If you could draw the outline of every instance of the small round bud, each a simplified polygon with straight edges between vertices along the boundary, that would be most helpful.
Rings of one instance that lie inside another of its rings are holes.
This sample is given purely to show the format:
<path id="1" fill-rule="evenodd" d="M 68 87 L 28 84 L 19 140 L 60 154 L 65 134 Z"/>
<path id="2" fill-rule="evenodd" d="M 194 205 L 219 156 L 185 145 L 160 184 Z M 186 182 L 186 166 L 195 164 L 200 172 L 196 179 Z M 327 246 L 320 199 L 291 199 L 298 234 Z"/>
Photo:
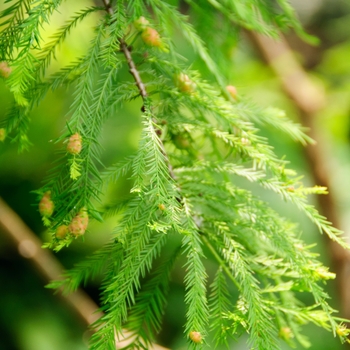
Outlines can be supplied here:
<path id="1" fill-rule="evenodd" d="M 174 136 L 173 140 L 176 147 L 180 149 L 187 149 L 189 148 L 191 144 L 189 139 L 180 134 L 178 134 Z"/>
<path id="2" fill-rule="evenodd" d="M 64 225 L 62 225 L 58 227 L 56 233 L 56 237 L 60 239 L 61 239 L 65 238 L 68 232 L 68 226 Z"/>
<path id="3" fill-rule="evenodd" d="M 202 336 L 200 332 L 193 331 L 191 332 L 190 332 L 189 336 L 191 340 L 195 343 L 201 343 L 202 341 Z"/>
<path id="4" fill-rule="evenodd" d="M 149 24 L 149 22 L 145 17 L 141 16 L 140 18 L 134 21 L 134 23 L 133 23 L 137 31 L 138 30 L 140 32 L 144 31 L 148 26 Z"/>
<path id="5" fill-rule="evenodd" d="M 39 203 L 39 211 L 41 215 L 45 217 L 49 217 L 53 214 L 54 208 L 54 204 L 52 200 L 51 199 L 51 192 L 49 191 L 45 193 Z"/>
<path id="6" fill-rule="evenodd" d="M 69 226 L 68 225 L 68 230 L 71 234 L 75 236 L 79 236 L 84 234 L 88 226 L 89 219 L 88 214 L 85 208 L 82 208 L 79 212 L 72 220 Z"/>
<path id="7" fill-rule="evenodd" d="M 339 325 L 341 326 L 337 327 L 336 332 L 340 337 L 347 337 L 349 335 L 350 331 L 345 325 Z"/>
<path id="8" fill-rule="evenodd" d="M 336 275 L 335 273 L 329 272 L 330 271 L 326 268 L 322 266 L 320 267 L 318 267 L 315 272 L 316 272 L 317 277 L 319 277 L 321 279 L 327 280 L 331 279 L 335 279 Z"/>
<path id="9" fill-rule="evenodd" d="M 73 218 L 68 228 L 69 232 L 74 235 L 76 236 L 83 235 L 85 232 L 85 227 L 83 223 L 82 222 L 80 217 L 77 216 Z"/>
<path id="10" fill-rule="evenodd" d="M 294 337 L 294 335 L 292 331 L 289 327 L 282 327 L 279 332 L 279 334 L 280 338 L 285 339 L 283 340 L 287 341 Z"/>
<path id="11" fill-rule="evenodd" d="M 242 145 L 250 146 L 249 145 L 251 144 L 249 139 L 242 137 L 241 140 Z"/>
<path id="12" fill-rule="evenodd" d="M 290 192 L 294 192 L 295 190 L 294 186 L 289 186 L 288 188 L 287 186 L 287 191 Z"/>
<path id="13" fill-rule="evenodd" d="M 166 209 L 165 205 L 161 203 L 161 204 L 158 205 L 158 208 L 162 211 L 164 211 Z"/>
<path id="14" fill-rule="evenodd" d="M 189 78 L 189 76 L 183 73 L 178 74 L 180 75 L 175 76 L 175 82 L 178 88 L 181 92 L 189 93 L 189 94 L 194 92 L 196 88 L 196 86 L 194 82 Z"/>
<path id="15" fill-rule="evenodd" d="M 144 29 L 141 35 L 142 38 L 146 45 L 147 44 L 148 46 L 157 47 L 161 47 L 162 45 L 162 44 L 159 33 L 154 29 L 150 27 L 148 27 Z"/>
<path id="16" fill-rule="evenodd" d="M 226 88 L 232 98 L 236 100 L 237 96 L 237 90 L 235 86 L 229 85 L 227 86 L 226 87 Z"/>
<path id="17" fill-rule="evenodd" d="M 72 154 L 75 155 L 80 153 L 82 149 L 82 140 L 81 136 L 77 133 L 71 135 L 68 141 L 67 147 L 67 151 Z"/>
<path id="18" fill-rule="evenodd" d="M 89 220 L 89 218 L 87 210 L 84 206 L 79 212 L 78 214 L 82 220 L 82 222 L 85 226 L 85 228 L 87 228 Z"/>
<path id="19" fill-rule="evenodd" d="M 0 63 L 0 76 L 2 76 L 4 78 L 8 78 L 10 75 L 12 71 L 12 70 L 8 64 L 7 62 L 3 61 L 1 62 Z"/>
<path id="20" fill-rule="evenodd" d="M 295 244 L 294 243 L 295 248 L 299 250 L 299 251 L 303 251 L 305 249 L 303 245 L 299 243 Z"/>
<path id="21" fill-rule="evenodd" d="M 6 137 L 6 130 L 4 128 L 0 128 L 0 142 L 4 141 Z"/>

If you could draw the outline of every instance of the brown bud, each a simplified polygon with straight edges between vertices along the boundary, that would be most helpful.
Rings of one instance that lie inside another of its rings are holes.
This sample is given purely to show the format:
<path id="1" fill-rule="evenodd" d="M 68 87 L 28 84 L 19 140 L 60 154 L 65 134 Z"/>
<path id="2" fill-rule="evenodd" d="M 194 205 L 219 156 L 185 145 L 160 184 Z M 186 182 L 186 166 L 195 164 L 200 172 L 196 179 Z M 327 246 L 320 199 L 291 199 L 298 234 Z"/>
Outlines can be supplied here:
<path id="1" fill-rule="evenodd" d="M 62 225 L 58 227 L 56 233 L 56 237 L 60 239 L 61 239 L 65 238 L 68 232 L 68 226 L 64 225 Z"/>
<path id="2" fill-rule="evenodd" d="M 189 78 L 189 76 L 183 73 L 178 74 L 180 75 L 175 76 L 175 81 L 176 85 L 181 92 L 189 93 L 190 94 L 194 92 L 196 88 L 196 84 Z"/>
<path id="3" fill-rule="evenodd" d="M 79 212 L 72 220 L 69 226 L 68 225 L 68 230 L 72 235 L 76 236 L 83 235 L 85 232 L 88 226 L 89 219 L 88 214 L 85 208 L 82 208 Z"/>
<path id="4" fill-rule="evenodd" d="M 144 42 L 148 45 L 154 47 L 161 47 L 162 45 L 162 44 L 159 33 L 154 29 L 150 27 L 148 27 L 144 29 L 141 36 Z"/>
<path id="5" fill-rule="evenodd" d="M 54 208 L 54 204 L 52 200 L 51 199 L 51 192 L 49 191 L 45 193 L 39 203 L 39 211 L 42 216 L 49 217 L 53 214 Z"/>
<path id="6" fill-rule="evenodd" d="M 191 340 L 195 343 L 201 343 L 202 341 L 202 336 L 200 332 L 193 331 L 191 332 L 190 332 L 189 336 Z"/>
<path id="7" fill-rule="evenodd" d="M 158 208 L 162 211 L 164 211 L 166 209 L 165 205 L 161 203 L 161 204 L 158 205 Z"/>
<path id="8" fill-rule="evenodd" d="M 227 86 L 226 87 L 226 88 L 229 93 L 233 99 L 236 99 L 237 97 L 237 90 L 235 86 L 229 85 Z"/>
<path id="9" fill-rule="evenodd" d="M 7 62 L 3 61 L 1 62 L 0 63 L 0 76 L 2 76 L 4 78 L 8 78 L 10 75 L 12 71 L 12 70 L 8 64 Z"/>
<path id="10" fill-rule="evenodd" d="M 67 147 L 67 151 L 70 153 L 75 155 L 80 153 L 82 148 L 82 140 L 81 136 L 77 133 L 71 135 L 68 142 Z"/>

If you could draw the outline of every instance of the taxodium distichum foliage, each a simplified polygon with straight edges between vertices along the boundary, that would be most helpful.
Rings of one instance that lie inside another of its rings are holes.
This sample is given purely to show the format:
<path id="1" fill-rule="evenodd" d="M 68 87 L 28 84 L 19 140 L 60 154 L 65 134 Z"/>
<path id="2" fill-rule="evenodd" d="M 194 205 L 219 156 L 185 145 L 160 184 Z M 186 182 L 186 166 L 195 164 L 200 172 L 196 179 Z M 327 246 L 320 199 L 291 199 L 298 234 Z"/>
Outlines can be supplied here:
<path id="1" fill-rule="evenodd" d="M 233 82 L 227 80 L 211 53 L 219 54 L 221 47 L 215 37 L 219 32 L 223 42 L 229 41 L 243 28 L 276 37 L 280 31 L 291 28 L 306 39 L 310 39 L 302 30 L 287 0 L 269 1 L 258 0 L 192 1 L 183 2 L 160 0 L 100 1 L 94 6 L 89 2 L 49 39 L 42 39 L 42 26 L 49 24 L 53 14 L 60 11 L 61 0 L 9 0 L 1 13 L 0 70 L 2 78 L 13 96 L 12 106 L 0 126 L 0 142 L 17 141 L 21 150 L 30 147 L 27 135 L 30 112 L 51 90 L 73 86 L 74 96 L 65 129 L 56 143 L 60 155 L 38 193 L 38 209 L 53 239 L 45 245 L 57 251 L 84 237 L 89 231 L 89 220 L 102 220 L 106 213 L 100 199 L 108 184 L 127 176 L 133 183 L 129 196 L 107 210 L 119 216 L 109 242 L 66 274 L 62 281 L 52 283 L 51 287 L 62 287 L 67 291 L 74 291 L 81 282 L 98 273 L 104 274 L 101 297 L 104 315 L 94 326 L 96 331 L 90 340 L 90 350 L 114 349 L 118 338 L 126 329 L 131 336 L 126 349 L 149 349 L 162 328 L 162 318 L 167 301 L 171 271 L 181 258 L 186 310 L 184 333 L 189 349 L 211 348 L 246 333 L 251 349 L 280 349 L 280 342 L 309 344 L 301 333 L 303 324 L 310 322 L 332 332 L 346 343 L 348 331 L 328 303 L 320 282 L 333 277 L 301 240 L 295 226 L 277 213 L 250 191 L 237 185 L 235 179 L 242 177 L 280 195 L 283 199 L 292 203 L 334 241 L 347 248 L 338 231 L 307 202 L 307 195 L 326 193 L 323 187 L 305 188 L 294 171 L 288 169 L 286 161 L 277 157 L 267 139 L 259 135 L 259 125 L 270 127 L 303 144 L 312 142 L 300 126 L 287 119 L 280 110 L 258 108 L 242 97 Z M 101 164 L 100 139 L 105 120 L 118 117 L 118 109 L 134 99 L 142 102 L 141 115 L 142 131 L 137 152 L 118 164 Z M 92 39 L 86 54 L 50 75 L 46 70 L 73 28 L 80 25 L 93 12 L 97 18 Z M 203 62 L 209 81 L 204 80 L 200 73 L 191 69 L 191 62 L 180 55 L 173 36 L 180 37 Z M 304 306 L 297 298 L 296 291 L 310 294 L 315 303 Z M 209 257 L 216 262 L 216 274 L 210 276 L 204 261 Z M 178 246 L 166 245 L 176 235 Z M 126 68 L 129 73 L 128 78 L 118 73 Z"/>

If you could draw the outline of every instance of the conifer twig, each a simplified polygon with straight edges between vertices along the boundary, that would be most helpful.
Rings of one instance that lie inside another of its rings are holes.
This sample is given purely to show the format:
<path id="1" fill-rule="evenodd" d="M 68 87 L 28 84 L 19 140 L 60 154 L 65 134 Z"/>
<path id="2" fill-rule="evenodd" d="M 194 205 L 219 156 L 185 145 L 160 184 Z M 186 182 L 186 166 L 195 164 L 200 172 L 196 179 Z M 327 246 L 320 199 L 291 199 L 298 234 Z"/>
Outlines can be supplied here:
<path id="1" fill-rule="evenodd" d="M 131 53 L 129 49 L 127 44 L 123 38 L 120 38 L 120 43 L 121 49 L 124 54 L 125 58 L 126 57 L 129 68 L 130 73 L 132 74 L 136 84 L 143 99 L 144 101 L 148 96 L 148 95 L 144 84 L 141 79 L 140 75 L 132 58 Z M 103 0 L 103 2 L 107 12 L 112 16 L 113 14 L 113 10 L 111 4 L 109 0 Z"/>
<path id="2" fill-rule="evenodd" d="M 220 265 L 223 270 L 231 281 L 234 283 L 238 290 L 240 290 L 241 289 L 239 284 L 236 280 L 232 274 L 230 270 L 226 264 L 221 258 L 205 235 L 201 234 L 203 235 L 201 237 L 204 242 L 215 258 Z"/>
<path id="3" fill-rule="evenodd" d="M 323 154 L 328 154 L 320 148 L 320 143 L 324 147 L 324 142 L 319 142 L 323 136 L 317 132 L 316 123 L 316 113 L 322 109 L 326 102 L 324 94 L 311 80 L 300 64 L 296 59 L 286 40 L 282 37 L 277 41 L 257 33 L 249 32 L 250 37 L 269 65 L 281 82 L 285 92 L 294 102 L 299 111 L 300 116 L 303 125 L 307 126 L 310 130 L 309 134 L 319 145 L 309 145 L 304 148 L 306 157 L 310 165 L 310 170 L 315 182 L 319 185 L 324 187 L 331 188 L 331 176 L 329 171 L 331 167 L 327 166 L 327 160 Z M 327 244 L 329 249 L 333 267 L 337 276 L 338 293 L 340 294 L 343 316 L 350 319 L 350 280 L 349 276 L 350 260 L 350 253 L 337 244 L 329 239 Z M 331 192 L 326 196 L 316 196 L 322 212 L 335 227 L 340 227 L 340 220 L 335 207 L 335 199 Z"/>
<path id="4" fill-rule="evenodd" d="M 299 323 L 311 322 L 338 335 L 342 342 L 349 342 L 350 330 L 343 327 L 345 320 L 333 315 L 335 311 L 327 302 L 328 296 L 318 282 L 335 278 L 298 237 L 295 226 L 272 209 L 234 180 L 236 175 L 277 193 L 303 211 L 320 230 L 350 250 L 338 230 L 307 201 L 307 194 L 326 194 L 324 187 L 305 188 L 294 170 L 285 168 L 287 162 L 276 155 L 267 138 L 259 134 L 255 123 L 273 127 L 304 145 L 311 140 L 300 125 L 289 120 L 276 108 L 261 109 L 247 100 L 236 99 L 235 87 L 227 86 L 215 59 L 226 61 L 225 54 L 217 52 L 214 59 L 208 50 L 216 36 L 210 29 L 216 27 L 219 12 L 226 29 L 231 21 L 241 27 L 277 37 L 286 23 L 302 36 L 307 37 L 287 0 L 278 0 L 278 7 L 267 8 L 253 0 L 247 0 L 237 7 L 236 0 L 218 5 L 212 1 L 203 2 L 194 23 L 167 0 L 100 0 L 103 19 L 99 17 L 89 51 L 72 64 L 59 70 L 47 80 L 47 62 L 75 25 L 90 9 L 81 11 L 48 41 L 40 37 L 41 23 L 49 21 L 62 0 L 55 1 L 48 7 L 23 0 L 19 0 L 0 13 L 7 31 L 6 40 L 0 40 L 1 65 L 13 69 L 6 82 L 17 103 L 0 126 L 0 139 L 16 130 L 20 146 L 26 145 L 29 113 L 48 91 L 74 83 L 76 89 L 66 130 L 58 140 L 68 142 L 42 189 L 36 192 L 41 196 L 39 211 L 52 234 L 52 242 L 44 245 L 58 251 L 85 233 L 90 218 L 102 219 L 94 204 L 102 200 L 102 187 L 106 182 L 100 173 L 101 155 L 100 137 L 106 118 L 115 116 L 117 108 L 136 99 L 141 105 L 142 134 L 135 154 L 107 170 L 107 179 L 114 180 L 131 172 L 132 187 L 128 196 L 110 207 L 118 219 L 110 241 L 48 286 L 64 293 L 72 292 L 98 274 L 103 273 L 100 316 L 94 324 L 89 346 L 91 350 L 120 349 L 163 349 L 153 343 L 162 329 L 162 319 L 166 312 L 171 271 L 179 254 L 185 259 L 183 280 L 185 312 L 184 336 L 191 350 L 209 346 L 209 329 L 216 330 L 213 341 L 227 343 L 229 334 L 239 336 L 240 330 L 249 332 L 249 346 L 258 349 L 280 350 L 278 335 L 292 345 L 293 337 L 303 345 L 307 344 L 299 330 Z M 199 73 L 174 58 L 179 56 L 171 40 L 173 27 L 178 29 L 218 83 L 213 85 L 202 79 Z M 281 69 L 286 82 L 291 81 L 291 88 L 302 79 L 303 74 L 288 75 L 294 66 L 281 62 L 274 69 Z M 42 249 L 25 240 L 19 246 L 20 254 L 30 258 Z M 214 282 L 210 286 L 211 271 L 203 261 L 211 251 L 218 269 Z M 302 96 L 293 95 L 306 114 L 315 112 L 315 107 L 300 99 L 311 92 L 304 89 Z M 314 302 L 309 306 L 300 304 L 295 291 L 310 293 Z M 238 298 L 231 298 L 227 283 L 237 285 Z M 175 248 L 169 239 L 174 234 L 178 237 Z M 197 12 L 196 2 L 188 0 L 189 5 Z M 126 77 L 120 76 L 120 69 L 129 71 Z M 231 40 L 225 30 L 223 40 Z M 23 14 L 16 16 L 18 7 Z M 164 257 L 172 250 L 170 259 Z M 285 301 L 278 293 L 285 293 Z"/>
<path id="5" fill-rule="evenodd" d="M 131 53 L 126 42 L 122 38 L 120 41 L 121 48 L 127 60 L 127 61 L 129 68 L 130 73 L 132 74 L 136 84 L 142 97 L 144 101 L 148 96 L 145 86 L 141 79 L 140 75 L 132 58 Z"/>
<path id="6" fill-rule="evenodd" d="M 123 52 L 129 67 L 129 71 L 132 75 L 134 78 L 136 85 L 139 90 L 143 100 L 145 101 L 145 100 L 148 96 L 145 86 L 145 85 L 141 79 L 140 74 L 136 67 L 135 63 L 131 57 L 131 53 L 129 49 L 127 44 L 123 38 L 120 38 L 120 46 Z M 113 11 L 111 3 L 109 0 L 102 0 L 107 12 L 112 16 L 113 16 Z"/>
<path id="7" fill-rule="evenodd" d="M 148 94 L 139 72 L 137 69 L 128 46 L 124 38 L 120 38 L 120 46 L 123 53 L 127 61 L 129 67 L 129 71 L 132 75 L 135 81 L 137 87 L 139 91 L 144 103 L 148 97 Z M 161 146 L 163 154 L 167 160 L 169 172 L 170 177 L 175 180 L 176 176 L 173 170 L 173 168 L 166 153 L 164 145 L 162 141 L 159 142 Z M 113 11 L 111 4 L 109 0 L 102 0 L 106 10 L 112 17 Z M 161 135 L 161 131 L 158 127 L 154 129 L 159 137 Z M 141 109 L 144 113 L 146 107 L 143 105 Z M 153 117 L 153 121 L 156 125 L 158 123 Z"/>
<path id="8" fill-rule="evenodd" d="M 33 233 L 16 213 L 0 198 L 0 226 L 3 230 L 17 246 L 20 255 L 29 260 L 47 281 L 58 280 L 61 278 L 64 268 L 51 252 L 46 249 L 42 249 L 42 243 L 37 236 Z M 82 289 L 78 288 L 74 293 L 67 294 L 59 293 L 60 297 L 69 305 L 88 326 L 97 321 L 103 315 L 98 306 Z M 130 343 L 130 339 L 131 333 L 127 330 L 123 330 L 123 338 L 116 339 L 116 349 L 122 349 Z M 156 344 L 152 344 L 151 350 L 169 350 Z"/>

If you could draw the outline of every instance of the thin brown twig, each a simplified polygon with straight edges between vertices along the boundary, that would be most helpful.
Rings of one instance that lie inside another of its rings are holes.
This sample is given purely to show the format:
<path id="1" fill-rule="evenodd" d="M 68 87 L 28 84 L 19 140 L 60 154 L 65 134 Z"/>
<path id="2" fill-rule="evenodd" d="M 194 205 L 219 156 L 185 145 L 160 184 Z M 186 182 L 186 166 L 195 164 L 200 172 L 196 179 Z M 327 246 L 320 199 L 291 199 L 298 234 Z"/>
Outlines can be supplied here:
<path id="1" fill-rule="evenodd" d="M 139 73 L 133 60 L 131 54 L 130 49 L 129 51 L 128 46 L 124 40 L 125 39 L 121 39 L 120 41 L 120 45 L 123 52 L 127 60 L 128 66 L 129 66 L 129 70 L 133 77 L 141 95 L 144 101 L 146 100 L 148 96 L 144 83 L 143 83 Z"/>
<path id="2" fill-rule="evenodd" d="M 133 77 L 140 93 L 144 101 L 148 96 L 144 83 L 143 83 L 139 73 L 133 60 L 129 49 L 127 44 L 123 38 L 121 38 L 120 41 L 120 46 L 123 53 L 127 60 L 128 66 L 129 66 L 129 70 Z M 109 15 L 113 16 L 114 12 L 111 4 L 109 0 L 102 0 L 106 10 L 109 14 Z"/>
<path id="3" fill-rule="evenodd" d="M 129 67 L 129 71 L 132 75 L 135 81 L 137 87 L 144 102 L 145 102 L 148 97 L 148 94 L 144 84 L 134 62 L 130 51 L 127 44 L 124 39 L 120 39 L 120 45 L 122 50 L 126 58 Z M 175 180 L 176 178 L 174 171 L 166 152 L 163 142 L 160 139 L 160 143 L 161 149 L 163 154 L 166 159 L 168 167 L 170 177 Z M 156 134 L 160 137 L 162 133 L 161 129 L 157 125 L 157 120 L 153 117 L 152 120 L 155 125 L 154 129 L 155 129 Z M 143 106 L 141 111 L 145 111 L 145 107 Z M 103 0 L 106 1 L 108 0 Z"/>

